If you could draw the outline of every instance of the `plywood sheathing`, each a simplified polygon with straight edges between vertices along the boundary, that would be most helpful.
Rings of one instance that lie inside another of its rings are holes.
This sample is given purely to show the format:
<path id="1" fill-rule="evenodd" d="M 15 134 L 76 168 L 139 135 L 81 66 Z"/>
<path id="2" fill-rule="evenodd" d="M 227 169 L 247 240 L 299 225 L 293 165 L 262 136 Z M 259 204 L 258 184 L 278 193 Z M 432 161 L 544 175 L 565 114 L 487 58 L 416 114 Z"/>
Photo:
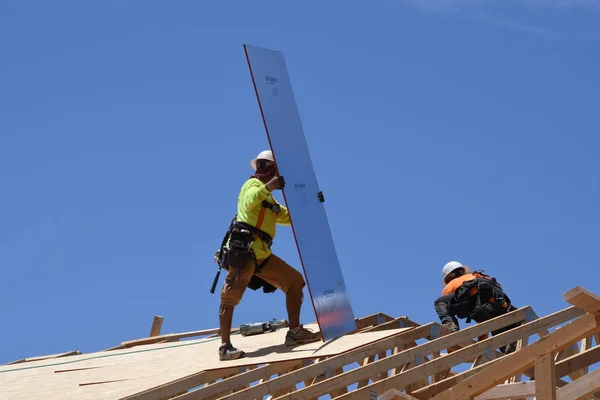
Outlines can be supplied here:
<path id="1" fill-rule="evenodd" d="M 326 343 L 320 342 L 293 347 L 283 345 L 287 328 L 279 331 L 255 336 L 244 337 L 240 335 L 232 335 L 235 345 L 247 351 L 247 358 L 225 362 L 218 361 L 218 348 L 221 342 L 216 339 L 191 340 L 185 342 L 158 344 L 138 346 L 133 349 L 125 349 L 69 357 L 68 361 L 47 360 L 31 363 L 25 368 L 0 366 L 0 399 L 62 399 L 66 398 L 89 399 L 116 399 L 140 392 L 149 388 L 176 380 L 199 371 L 208 371 L 234 367 L 239 368 L 261 364 L 330 356 L 376 341 L 404 330 L 397 329 L 348 335 Z M 305 326 L 313 330 L 318 329 L 317 323 Z"/>

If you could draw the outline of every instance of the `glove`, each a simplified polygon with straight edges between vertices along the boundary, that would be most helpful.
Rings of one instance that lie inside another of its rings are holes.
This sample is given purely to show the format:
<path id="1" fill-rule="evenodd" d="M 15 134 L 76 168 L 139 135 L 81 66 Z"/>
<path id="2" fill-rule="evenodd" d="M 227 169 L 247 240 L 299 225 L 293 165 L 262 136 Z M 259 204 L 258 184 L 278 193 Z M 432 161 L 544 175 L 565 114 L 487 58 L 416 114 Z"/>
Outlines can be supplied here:
<path id="1" fill-rule="evenodd" d="M 443 323 L 443 327 L 444 326 L 449 329 L 452 333 L 459 331 L 459 327 L 453 322 L 445 322 L 447 323 Z"/>
<path id="2" fill-rule="evenodd" d="M 275 176 L 265 185 L 267 189 L 267 190 L 272 191 L 278 189 L 283 189 L 285 186 L 285 181 L 283 177 L 284 176 Z"/>

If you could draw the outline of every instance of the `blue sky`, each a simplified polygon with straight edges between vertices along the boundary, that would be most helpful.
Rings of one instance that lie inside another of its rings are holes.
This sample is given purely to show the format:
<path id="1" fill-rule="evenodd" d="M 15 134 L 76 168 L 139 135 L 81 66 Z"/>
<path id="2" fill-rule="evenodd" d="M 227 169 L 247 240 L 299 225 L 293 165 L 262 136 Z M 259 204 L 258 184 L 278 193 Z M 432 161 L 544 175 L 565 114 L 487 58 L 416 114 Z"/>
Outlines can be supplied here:
<path id="1" fill-rule="evenodd" d="M 356 316 L 382 312 L 424 323 L 437 320 L 432 303 L 441 292 L 440 273 L 445 262 L 455 259 L 498 277 L 517 306 L 530 305 L 542 316 L 566 307 L 561 294 L 579 284 L 600 294 L 597 252 L 600 224 L 598 88 L 600 84 L 600 1 L 337 1 L 319 2 L 115 1 L 12 1 L 0 3 L 0 249 L 2 313 L 0 364 L 19 358 L 72 350 L 97 351 L 148 334 L 154 314 L 164 316 L 163 333 L 216 327 L 219 297 L 208 292 L 216 269 L 212 258 L 235 211 L 238 190 L 251 172 L 248 161 L 268 146 L 242 46 L 247 43 L 284 52 L 336 246 Z M 283 295 L 248 291 L 234 315 L 234 324 L 286 317 Z M 279 229 L 273 251 L 297 268 L 301 268 L 290 228 Z M 303 323 L 316 320 L 308 299 L 302 311 Z"/>

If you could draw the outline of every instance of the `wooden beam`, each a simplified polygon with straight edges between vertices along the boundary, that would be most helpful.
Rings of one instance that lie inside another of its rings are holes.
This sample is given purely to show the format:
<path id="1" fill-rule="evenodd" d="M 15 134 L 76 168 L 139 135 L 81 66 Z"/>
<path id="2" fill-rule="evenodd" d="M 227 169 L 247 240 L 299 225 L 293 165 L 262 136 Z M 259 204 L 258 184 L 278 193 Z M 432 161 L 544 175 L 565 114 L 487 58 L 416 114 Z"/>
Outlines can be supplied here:
<path id="1" fill-rule="evenodd" d="M 418 400 L 413 397 L 396 389 L 391 389 L 391 390 L 385 393 L 378 397 L 378 400 Z"/>
<path id="2" fill-rule="evenodd" d="M 580 286 L 577 286 L 564 294 L 563 297 L 566 301 L 580 308 L 586 312 L 595 316 L 600 316 L 600 297 L 584 288 Z"/>
<path id="3" fill-rule="evenodd" d="M 356 318 L 355 321 L 358 330 L 371 326 L 376 326 L 383 323 L 393 320 L 394 318 L 386 314 L 382 313 L 377 313 L 361 318 Z"/>
<path id="4" fill-rule="evenodd" d="M 219 332 L 219 328 L 214 328 L 212 329 L 201 330 L 172 334 L 165 334 L 157 336 L 138 339 L 123 342 L 119 345 L 105 350 L 105 351 L 129 348 L 137 346 L 178 341 L 178 340 L 186 338 L 204 336 L 214 334 Z M 230 333 L 235 333 L 239 332 L 239 328 L 233 328 Z"/>
<path id="5" fill-rule="evenodd" d="M 537 356 L 547 353 L 549 349 L 559 351 L 575 341 L 600 331 L 597 318 L 592 315 L 587 314 L 558 329 L 518 352 L 506 356 L 494 363 L 494 367 L 475 374 L 464 380 L 448 390 L 432 398 L 436 400 L 451 400 L 476 396 L 488 390 L 500 382 L 517 373 L 524 371 L 529 367 L 533 365 Z"/>
<path id="6" fill-rule="evenodd" d="M 600 369 L 596 369 L 590 373 L 580 378 L 557 390 L 557 400 L 575 400 L 587 397 L 600 389 Z"/>
<path id="7" fill-rule="evenodd" d="M 494 400 L 513 399 L 532 396 L 536 396 L 536 385 L 535 381 L 529 381 L 527 382 L 521 382 L 498 385 L 492 388 L 486 392 L 476 397 L 475 400 Z"/>
<path id="8" fill-rule="evenodd" d="M 474 358 L 481 354 L 506 345 L 517 340 L 527 333 L 531 335 L 537 332 L 541 329 L 554 326 L 580 315 L 583 312 L 574 306 L 561 311 L 512 329 L 434 360 L 417 366 L 394 376 L 378 381 L 339 397 L 341 399 L 360 399 L 367 398 L 370 392 L 382 393 L 393 388 L 402 389 L 409 383 L 423 379 L 445 370 L 457 364 Z M 351 384 L 381 371 L 388 370 L 396 366 L 411 362 L 415 357 L 429 354 L 451 346 L 458 342 L 462 342 L 469 338 L 480 336 L 484 333 L 515 323 L 515 311 L 465 329 L 386 358 L 372 363 L 367 367 L 349 371 L 344 374 L 331 378 L 311 387 L 300 389 L 293 394 L 293 400 L 307 399 L 323 391 L 323 387 L 334 387 Z M 292 396 L 280 399 L 292 400 Z"/>
<path id="9" fill-rule="evenodd" d="M 578 370 L 582 369 L 595 363 L 600 362 L 600 346 L 595 346 L 595 347 L 567 358 L 561 361 L 556 364 L 556 371 L 557 377 L 562 377 L 570 374 Z"/>
<path id="10" fill-rule="evenodd" d="M 75 351 L 71 351 L 62 353 L 40 356 L 33 357 L 20 359 L 4 364 L 7 365 L 18 364 L 20 363 L 31 362 L 44 360 L 65 357 L 74 355 L 78 355 L 82 354 L 80 351 L 76 350 Z"/>
<path id="11" fill-rule="evenodd" d="M 420 399 L 429 399 L 442 392 L 449 389 L 469 377 L 489 367 L 498 360 L 494 360 L 485 364 L 464 372 L 435 383 L 417 391 L 412 394 Z M 596 346 L 591 349 L 581 353 L 574 355 L 556 363 L 556 376 L 561 377 L 566 376 L 575 371 L 600 361 L 600 346 Z M 526 371 L 522 373 L 534 379 L 535 375 L 533 368 Z M 558 379 L 559 386 L 566 386 L 568 382 L 562 382 Z"/>
<path id="12" fill-rule="evenodd" d="M 563 360 L 580 352 L 579 348 L 578 343 L 574 343 L 556 354 L 555 359 L 555 363 Z M 575 380 L 588 372 L 583 370 L 574 371 L 568 374 L 571 380 Z M 587 340 L 584 337 L 583 341 Z"/>
<path id="13" fill-rule="evenodd" d="M 368 332 L 373 332 L 391 329 L 406 328 L 414 327 L 418 325 L 413 322 L 405 317 L 400 317 L 395 319 L 394 319 L 375 326 L 365 328 L 361 333 Z"/>
<path id="14" fill-rule="evenodd" d="M 548 352 L 537 358 L 534 363 L 536 380 L 535 379 L 536 390 L 535 394 L 537 399 L 544 400 L 556 400 L 556 375 L 554 359 L 552 352 Z"/>
<path id="15" fill-rule="evenodd" d="M 154 318 L 149 336 L 150 337 L 155 337 L 160 335 L 160 333 L 163 321 L 163 317 L 161 316 L 155 315 Z"/>
<path id="16" fill-rule="evenodd" d="M 185 400 L 215 398 L 226 396 L 229 398 L 230 392 L 237 390 L 244 385 L 248 385 L 253 382 L 263 379 L 267 379 L 274 374 L 282 374 L 306 365 L 311 364 L 309 360 L 298 359 L 269 364 L 244 372 L 202 388 L 197 389 L 176 397 L 172 400 Z"/>

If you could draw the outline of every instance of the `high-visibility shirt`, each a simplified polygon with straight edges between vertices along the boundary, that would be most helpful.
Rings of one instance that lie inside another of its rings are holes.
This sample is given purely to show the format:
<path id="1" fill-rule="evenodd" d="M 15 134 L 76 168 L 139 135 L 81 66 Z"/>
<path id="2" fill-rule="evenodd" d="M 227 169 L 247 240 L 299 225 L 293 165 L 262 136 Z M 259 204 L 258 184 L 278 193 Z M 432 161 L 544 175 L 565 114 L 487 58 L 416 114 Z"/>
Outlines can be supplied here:
<path id="1" fill-rule="evenodd" d="M 447 295 L 453 293 L 465 282 L 476 278 L 476 276 L 470 273 L 468 273 L 453 279 L 443 288 L 442 295 Z"/>
<path id="2" fill-rule="evenodd" d="M 279 205 L 281 211 L 277 214 L 271 209 L 262 207 L 263 200 L 266 200 L 273 204 L 279 204 L 275 199 L 270 191 L 266 189 L 265 184 L 257 178 L 251 178 L 245 182 L 240 191 L 238 199 L 237 214 L 237 220 L 256 227 L 267 233 L 274 239 L 276 234 L 276 224 L 290 226 L 291 224 L 287 208 L 283 205 Z M 257 259 L 263 259 L 269 256 L 271 252 L 266 243 L 258 237 L 251 246 L 254 251 Z"/>

